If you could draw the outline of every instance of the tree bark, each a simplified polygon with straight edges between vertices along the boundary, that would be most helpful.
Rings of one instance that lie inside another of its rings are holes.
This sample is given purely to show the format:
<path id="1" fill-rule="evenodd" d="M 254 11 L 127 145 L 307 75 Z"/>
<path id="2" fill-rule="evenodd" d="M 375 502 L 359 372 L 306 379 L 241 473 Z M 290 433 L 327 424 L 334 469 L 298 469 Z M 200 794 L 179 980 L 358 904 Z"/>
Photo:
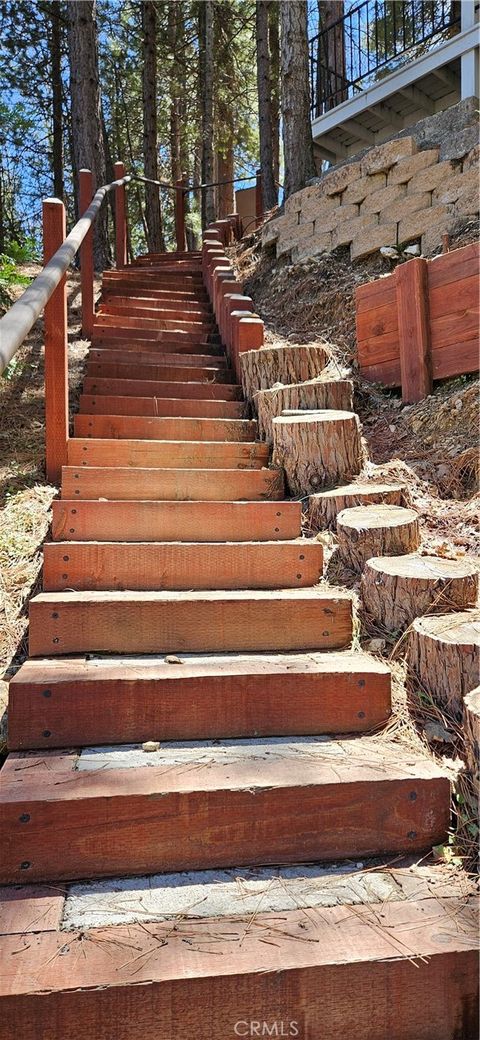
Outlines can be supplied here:
<path id="1" fill-rule="evenodd" d="M 143 97 L 143 152 L 145 177 L 158 180 L 157 102 L 157 25 L 156 6 L 154 0 L 142 0 L 143 61 L 142 79 Z M 145 188 L 145 213 L 147 229 L 147 246 L 149 252 L 163 252 L 165 248 L 162 225 L 160 191 L 157 185 L 146 183 Z"/>
<path id="2" fill-rule="evenodd" d="M 86 168 L 92 170 L 95 188 L 102 186 L 106 179 L 106 169 L 101 114 L 101 101 L 99 81 L 96 17 L 96 0 L 77 0 L 67 5 L 68 14 L 72 139 L 75 170 Z M 96 270 L 102 270 L 108 262 L 108 243 L 105 205 L 98 214 L 94 229 L 94 262 Z"/>
<path id="3" fill-rule="evenodd" d="M 304 382 L 258 391 L 255 402 L 257 412 L 260 437 L 269 443 L 273 443 L 273 419 L 288 410 L 308 410 L 331 409 L 353 411 L 353 384 L 351 380 L 332 379 L 324 380 L 318 378 Z"/>
<path id="4" fill-rule="evenodd" d="M 282 117 L 285 173 L 284 182 L 284 198 L 304 188 L 309 179 L 315 176 L 316 172 L 313 153 L 313 144 L 310 117 L 310 92 L 308 71 L 309 67 L 307 32 L 307 4 L 302 0 L 290 0 L 280 3 L 281 41 Z"/>
<path id="5" fill-rule="evenodd" d="M 208 185 L 202 189 L 202 225 L 204 229 L 215 220 L 215 205 L 214 188 L 210 186 L 213 181 L 214 160 L 213 79 L 213 64 L 214 60 L 213 45 L 213 10 L 214 6 L 212 0 L 204 0 L 199 5 L 199 54 L 202 134 L 202 153 L 201 174 L 203 184 Z"/>
<path id="6" fill-rule="evenodd" d="M 413 683 L 419 682 L 422 691 L 428 694 L 436 705 L 457 719 L 462 720 L 464 697 L 477 686 L 480 664 L 480 613 L 477 609 L 464 612 L 432 617 L 428 616 L 415 619 L 408 634 L 407 662 Z"/>
<path id="7" fill-rule="evenodd" d="M 280 51 L 279 28 L 279 0 L 269 0 L 268 5 L 269 31 L 270 73 L 271 103 L 272 142 L 273 160 L 273 171 L 275 188 L 278 196 L 280 169 Z"/>
<path id="8" fill-rule="evenodd" d="M 256 408 L 255 395 L 260 390 L 271 388 L 278 382 L 284 385 L 300 383 L 316 377 L 320 374 L 327 364 L 328 356 L 325 348 L 299 345 L 291 345 L 283 347 L 265 347 L 241 354 L 242 383 L 247 397 Z"/>
<path id="9" fill-rule="evenodd" d="M 420 546 L 420 534 L 417 515 L 414 510 L 392 505 L 380 505 L 361 506 L 343 510 L 337 517 L 337 535 L 340 555 L 346 566 L 358 573 L 362 572 L 367 561 L 374 557 L 392 555 L 402 555 L 415 551 Z"/>
<path id="10" fill-rule="evenodd" d="M 321 104 L 319 114 L 334 107 L 347 98 L 348 94 L 345 77 L 345 52 L 344 29 L 343 23 L 338 21 L 343 18 L 344 10 L 343 0 L 319 0 L 318 4 L 319 14 L 319 34 L 325 34 L 319 36 L 317 85 L 320 95 L 316 102 Z"/>
<path id="11" fill-rule="evenodd" d="M 275 184 L 273 161 L 273 137 L 271 91 L 269 40 L 269 26 L 268 9 L 270 5 L 269 0 L 256 0 L 256 45 L 257 67 L 257 85 L 259 124 L 260 165 L 262 177 L 262 199 L 264 213 L 277 205 L 277 190 Z"/>
<path id="12" fill-rule="evenodd" d="M 402 633 L 418 617 L 424 614 L 443 613 L 454 610 L 461 610 L 475 605 L 478 593 L 478 573 L 474 566 L 463 561 L 411 554 L 403 556 L 375 557 L 367 561 L 361 580 L 361 594 L 366 612 L 388 632 Z"/>
<path id="13" fill-rule="evenodd" d="M 320 487 L 353 477 L 360 472 L 364 461 L 364 453 L 358 416 L 354 413 L 332 410 L 306 412 L 302 415 L 281 416 L 273 419 L 273 463 L 284 468 L 289 491 L 296 496 L 309 495 Z"/>
<path id="14" fill-rule="evenodd" d="M 50 42 L 52 89 L 52 150 L 53 184 L 54 196 L 63 200 L 64 192 L 63 143 L 62 81 L 61 72 L 61 16 L 59 0 L 54 0 L 49 4 L 50 26 Z"/>
<path id="15" fill-rule="evenodd" d="M 405 486 L 400 485 L 396 486 L 384 484 L 367 483 L 362 484 L 360 480 L 356 483 L 338 487 L 312 495 L 309 499 L 308 516 L 312 529 L 319 531 L 329 528 L 335 528 L 338 514 L 345 509 L 362 505 L 383 504 L 404 505 Z"/>

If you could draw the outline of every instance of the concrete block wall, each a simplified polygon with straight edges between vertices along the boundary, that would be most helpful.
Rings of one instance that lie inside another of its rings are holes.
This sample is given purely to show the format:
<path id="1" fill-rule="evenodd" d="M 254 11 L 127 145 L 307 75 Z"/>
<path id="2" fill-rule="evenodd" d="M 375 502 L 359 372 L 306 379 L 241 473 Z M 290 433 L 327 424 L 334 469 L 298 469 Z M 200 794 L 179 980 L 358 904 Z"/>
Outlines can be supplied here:
<path id="1" fill-rule="evenodd" d="M 443 159 L 441 146 L 420 149 L 414 134 L 396 138 L 368 151 L 359 159 L 334 168 L 316 182 L 287 199 L 283 214 L 267 223 L 262 232 L 264 246 L 275 243 L 277 256 L 289 256 L 293 262 L 330 251 L 349 244 L 352 260 L 364 257 L 384 246 L 404 246 L 420 240 L 422 253 L 428 256 L 439 247 L 444 233 L 455 231 L 467 219 L 479 213 L 479 146 L 468 139 L 469 150 L 454 159 Z"/>

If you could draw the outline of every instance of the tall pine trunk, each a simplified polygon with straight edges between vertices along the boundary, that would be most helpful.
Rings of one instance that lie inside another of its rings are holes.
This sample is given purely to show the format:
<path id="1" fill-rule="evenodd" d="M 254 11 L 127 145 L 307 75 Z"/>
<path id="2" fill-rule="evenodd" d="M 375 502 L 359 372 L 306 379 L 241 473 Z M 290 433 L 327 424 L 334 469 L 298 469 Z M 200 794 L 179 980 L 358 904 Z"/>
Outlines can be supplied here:
<path id="1" fill-rule="evenodd" d="M 96 14 L 96 0 L 78 0 L 67 4 L 69 49 L 71 106 L 72 142 L 75 170 L 86 168 L 93 172 L 94 181 L 97 188 L 103 185 L 106 179 L 105 153 L 102 128 L 98 60 Z M 107 216 L 104 204 L 96 219 L 94 230 L 94 261 L 96 270 L 102 270 L 108 262 Z"/>
<path id="2" fill-rule="evenodd" d="M 262 177 L 262 198 L 264 212 L 272 209 L 277 202 L 273 163 L 273 139 L 270 66 L 268 11 L 269 4 L 268 0 L 256 0 L 256 46 L 257 68 L 257 82 L 259 125 L 260 165 Z"/>
<path id="3" fill-rule="evenodd" d="M 319 91 L 320 113 L 334 107 L 347 98 L 348 94 L 345 77 L 345 50 L 344 27 L 341 21 L 344 13 L 344 5 L 343 0 L 318 0 L 319 22 L 319 35 L 318 70 L 317 87 Z M 326 35 L 321 35 L 324 30 Z"/>
<path id="4" fill-rule="evenodd" d="M 307 30 L 307 3 L 302 0 L 289 0 L 280 4 L 281 33 L 281 66 L 283 135 L 285 174 L 284 190 L 285 198 L 302 189 L 310 178 L 314 177 L 316 173 L 313 154 L 313 145 L 310 118 L 309 76 Z"/>
<path id="5" fill-rule="evenodd" d="M 53 184 L 54 196 L 63 200 L 64 190 L 63 143 L 62 83 L 61 72 L 61 28 L 60 5 L 59 0 L 52 0 L 48 9 L 50 20 L 50 46 L 52 89 L 52 150 Z"/>
<path id="6" fill-rule="evenodd" d="M 199 7 L 199 58 L 202 135 L 202 182 L 209 186 L 214 179 L 214 131 L 213 108 L 213 4 L 212 0 L 201 0 Z M 202 191 L 202 227 L 204 228 L 215 220 L 215 196 L 213 187 L 204 187 Z"/>
<path id="7" fill-rule="evenodd" d="M 153 0 L 145 0 L 142 4 L 143 58 L 142 80 L 143 92 L 143 152 L 145 177 L 158 180 L 157 102 L 157 26 L 156 7 Z M 163 235 L 159 185 L 145 183 L 145 213 L 147 229 L 147 251 L 156 253 L 164 251 L 165 247 Z"/>
<path id="8" fill-rule="evenodd" d="M 269 28 L 270 78 L 273 163 L 274 182 L 277 190 L 279 185 L 280 165 L 280 51 L 279 28 L 279 0 L 269 0 L 268 7 Z"/>

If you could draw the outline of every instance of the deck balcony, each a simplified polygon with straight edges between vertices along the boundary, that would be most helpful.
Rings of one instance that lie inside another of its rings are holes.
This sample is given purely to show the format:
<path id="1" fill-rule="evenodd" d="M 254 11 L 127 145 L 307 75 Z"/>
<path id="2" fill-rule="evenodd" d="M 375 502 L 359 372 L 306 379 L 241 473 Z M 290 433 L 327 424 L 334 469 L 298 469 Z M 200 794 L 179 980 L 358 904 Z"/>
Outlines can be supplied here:
<path id="1" fill-rule="evenodd" d="M 479 4 L 470 0 L 455 2 L 448 0 L 385 2 L 378 0 L 364 0 L 348 9 L 343 17 L 311 38 L 309 42 L 312 129 L 316 158 L 334 163 L 381 143 L 421 119 L 446 109 L 467 97 L 478 97 Z"/>

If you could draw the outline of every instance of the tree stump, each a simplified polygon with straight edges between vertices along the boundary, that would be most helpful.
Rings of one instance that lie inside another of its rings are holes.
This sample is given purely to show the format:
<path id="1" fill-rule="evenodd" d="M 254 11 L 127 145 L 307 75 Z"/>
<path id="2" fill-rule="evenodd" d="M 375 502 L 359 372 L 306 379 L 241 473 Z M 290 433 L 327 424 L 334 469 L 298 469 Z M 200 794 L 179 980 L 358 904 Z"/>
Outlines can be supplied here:
<path id="1" fill-rule="evenodd" d="M 478 683 L 480 660 L 480 610 L 472 610 L 453 614 L 415 618 L 408 635 L 407 663 L 412 674 L 437 705 L 459 720 L 463 717 L 464 698 Z"/>
<path id="2" fill-rule="evenodd" d="M 467 562 L 436 557 L 410 554 L 400 556 L 374 557 L 366 562 L 361 581 L 361 594 L 366 612 L 388 631 L 400 633 L 406 629 L 416 617 L 432 612 L 441 613 L 476 606 L 479 582 L 477 569 Z"/>
<path id="3" fill-rule="evenodd" d="M 353 384 L 351 380 L 345 379 L 335 379 L 323 380 L 319 378 L 300 383 L 275 386 L 269 389 L 262 390 L 257 393 L 254 404 L 257 412 L 260 437 L 269 443 L 273 443 L 273 431 L 272 420 L 287 410 L 316 410 L 333 409 L 349 411 L 353 411 Z"/>
<path id="4" fill-rule="evenodd" d="M 480 685 L 473 690 L 464 697 L 464 729 L 465 755 L 468 769 L 472 776 L 474 788 L 477 799 L 480 797 Z"/>
<path id="5" fill-rule="evenodd" d="M 329 528 L 334 528 L 338 514 L 344 509 L 362 505 L 368 505 L 380 503 L 398 505 L 402 505 L 406 492 L 406 485 L 401 485 L 359 482 L 323 491 L 309 497 L 308 514 L 312 529 L 320 531 Z"/>
<path id="6" fill-rule="evenodd" d="M 417 515 L 414 510 L 398 506 L 378 504 L 380 505 L 360 506 L 343 510 L 337 517 L 337 534 L 340 554 L 345 564 L 352 570 L 361 573 L 367 560 L 377 556 L 390 555 L 402 555 L 416 550 L 420 544 L 420 535 Z"/>
<path id="7" fill-rule="evenodd" d="M 310 380 L 319 375 L 325 367 L 328 361 L 327 351 L 322 346 L 290 345 L 278 347 L 264 347 L 257 350 L 245 351 L 240 357 L 242 376 L 242 382 L 246 397 L 252 401 L 259 390 L 271 388 L 275 383 L 294 384 Z"/>
<path id="8" fill-rule="evenodd" d="M 364 463 L 364 450 L 359 419 L 355 413 L 333 410 L 320 410 L 301 414 L 281 416 L 273 419 L 273 463 L 284 468 L 289 489 L 292 494 L 304 496 L 324 485 L 329 485 L 358 474 Z"/>

